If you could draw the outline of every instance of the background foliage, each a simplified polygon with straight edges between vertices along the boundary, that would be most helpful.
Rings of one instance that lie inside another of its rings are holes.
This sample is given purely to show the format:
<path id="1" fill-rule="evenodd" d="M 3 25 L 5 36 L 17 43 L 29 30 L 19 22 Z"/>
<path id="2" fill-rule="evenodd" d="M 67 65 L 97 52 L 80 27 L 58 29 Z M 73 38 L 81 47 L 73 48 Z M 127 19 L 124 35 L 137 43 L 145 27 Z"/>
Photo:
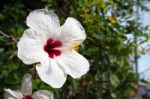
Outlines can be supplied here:
<path id="1" fill-rule="evenodd" d="M 37 90 L 44 89 L 48 90 L 54 93 L 56 99 L 130 99 L 134 98 L 130 97 L 136 93 L 136 85 L 138 81 L 138 78 L 136 74 L 133 70 L 129 55 L 133 54 L 137 54 L 136 49 L 137 44 L 133 41 L 127 40 L 126 34 L 134 34 L 135 36 L 144 37 L 144 38 L 141 42 L 147 41 L 148 37 L 145 32 L 147 29 L 147 27 L 142 27 L 139 21 L 136 11 L 138 7 L 140 10 L 149 11 L 144 4 L 145 0 L 1 0 L 0 3 L 0 98 L 4 98 L 3 97 L 4 88 L 19 89 L 23 75 L 28 71 L 33 74 L 33 90 Z M 91 65 L 89 72 L 80 79 L 75 80 L 69 76 L 64 86 L 60 89 L 54 89 L 39 80 L 34 69 L 34 65 L 30 66 L 26 66 L 17 58 L 16 53 L 17 49 L 16 45 L 24 30 L 27 28 L 25 24 L 25 19 L 29 12 L 35 9 L 39 9 L 40 8 L 45 8 L 53 11 L 59 16 L 61 24 L 63 24 L 66 18 L 70 16 L 74 17 L 80 21 L 85 29 L 87 34 L 87 38 L 85 42 L 81 45 L 79 52 L 83 54 L 89 61 Z"/>

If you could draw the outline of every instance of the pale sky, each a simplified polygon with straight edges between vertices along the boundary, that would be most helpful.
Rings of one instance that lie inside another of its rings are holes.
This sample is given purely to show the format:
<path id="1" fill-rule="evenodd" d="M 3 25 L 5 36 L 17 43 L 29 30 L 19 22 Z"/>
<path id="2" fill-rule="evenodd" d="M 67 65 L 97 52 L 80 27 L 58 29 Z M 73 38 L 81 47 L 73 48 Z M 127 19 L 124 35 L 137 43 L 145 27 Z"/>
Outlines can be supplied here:
<path id="1" fill-rule="evenodd" d="M 140 55 L 139 59 L 138 60 L 138 70 L 140 77 L 141 78 L 142 78 L 150 82 L 150 53 L 149 55 L 147 54 L 145 55 Z M 150 25 L 150 12 L 145 12 L 139 11 L 139 14 L 142 20 L 140 21 L 142 21 L 142 25 L 145 26 Z M 150 39 L 149 41 L 145 43 L 138 47 L 140 48 L 141 46 L 145 48 L 145 49 L 149 49 L 150 47 L 150 46 L 147 45 L 150 45 Z M 133 41 L 133 34 L 129 34 L 127 35 L 126 35 L 128 39 L 131 39 L 129 40 Z M 130 60 L 133 60 L 133 56 L 129 57 L 132 59 Z M 150 3 L 148 3 L 147 6 L 149 6 L 150 8 L 149 4 L 150 6 Z"/>
<path id="2" fill-rule="evenodd" d="M 144 79 L 149 81 L 150 83 L 150 55 L 146 54 L 148 55 L 141 55 L 139 59 L 138 66 L 139 64 L 139 71 L 138 69 L 141 78 L 145 78 Z M 142 19 L 143 25 L 146 26 L 146 25 L 150 25 L 150 12 L 139 12 L 142 14 L 140 14 Z M 150 41 L 144 44 L 145 47 L 149 47 L 147 45 L 149 44 L 150 46 Z M 149 7 L 150 3 L 147 4 Z"/>

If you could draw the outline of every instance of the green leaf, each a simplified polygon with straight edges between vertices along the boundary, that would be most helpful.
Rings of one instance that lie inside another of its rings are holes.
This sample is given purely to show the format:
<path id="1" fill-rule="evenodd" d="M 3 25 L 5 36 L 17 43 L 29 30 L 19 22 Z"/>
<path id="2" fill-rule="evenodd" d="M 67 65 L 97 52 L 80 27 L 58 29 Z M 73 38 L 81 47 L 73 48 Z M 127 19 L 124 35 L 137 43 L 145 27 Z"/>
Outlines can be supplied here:
<path id="1" fill-rule="evenodd" d="M 120 83 L 120 81 L 117 75 L 113 74 L 111 74 L 110 79 L 111 84 L 115 87 L 117 87 Z"/>

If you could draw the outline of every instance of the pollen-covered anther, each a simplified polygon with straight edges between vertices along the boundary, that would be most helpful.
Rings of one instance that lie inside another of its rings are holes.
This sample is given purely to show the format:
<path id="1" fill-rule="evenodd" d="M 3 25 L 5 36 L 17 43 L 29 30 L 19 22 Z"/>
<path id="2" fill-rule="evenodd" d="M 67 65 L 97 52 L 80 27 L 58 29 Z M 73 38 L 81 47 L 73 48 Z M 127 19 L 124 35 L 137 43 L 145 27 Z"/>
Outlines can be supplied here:
<path id="1" fill-rule="evenodd" d="M 78 41 L 74 41 L 76 42 L 72 42 L 67 45 L 64 46 L 60 48 L 53 48 L 56 50 L 71 51 L 78 51 L 81 43 Z"/>
<path id="2" fill-rule="evenodd" d="M 81 43 L 78 41 L 74 42 L 72 42 L 71 45 L 71 50 L 73 51 L 75 51 L 73 50 L 78 51 Z"/>

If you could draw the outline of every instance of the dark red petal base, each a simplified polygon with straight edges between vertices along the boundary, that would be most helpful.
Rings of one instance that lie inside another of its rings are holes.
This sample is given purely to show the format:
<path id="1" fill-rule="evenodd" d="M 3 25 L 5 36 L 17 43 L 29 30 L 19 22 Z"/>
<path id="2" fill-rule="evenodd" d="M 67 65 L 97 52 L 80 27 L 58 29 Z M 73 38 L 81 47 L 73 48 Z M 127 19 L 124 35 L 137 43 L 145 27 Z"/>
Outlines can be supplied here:
<path id="1" fill-rule="evenodd" d="M 62 46 L 62 43 L 58 40 L 54 40 L 50 38 L 49 38 L 44 46 L 44 51 L 47 52 L 50 58 L 54 58 L 54 56 L 58 56 L 61 55 L 61 51 L 59 50 L 54 49 Z"/>
<path id="2" fill-rule="evenodd" d="M 22 98 L 23 99 L 34 99 L 31 95 L 27 95 Z"/>

